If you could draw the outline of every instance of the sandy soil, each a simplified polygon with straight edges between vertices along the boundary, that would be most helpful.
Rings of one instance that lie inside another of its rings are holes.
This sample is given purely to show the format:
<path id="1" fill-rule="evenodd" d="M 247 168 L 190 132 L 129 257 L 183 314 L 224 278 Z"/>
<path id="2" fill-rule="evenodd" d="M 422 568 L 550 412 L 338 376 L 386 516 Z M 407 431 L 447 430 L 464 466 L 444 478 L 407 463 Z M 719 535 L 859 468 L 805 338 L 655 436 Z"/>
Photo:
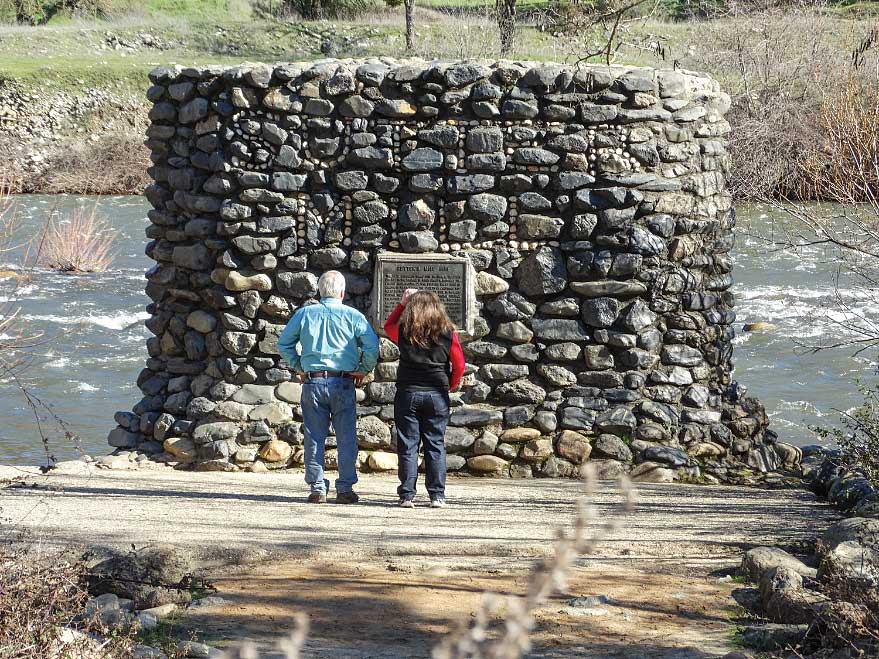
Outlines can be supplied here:
<path id="1" fill-rule="evenodd" d="M 154 542 L 173 542 L 190 549 L 203 560 L 224 604 L 200 609 L 182 618 L 183 631 L 196 630 L 214 644 L 279 637 L 290 627 L 294 610 L 308 611 L 312 627 L 306 656 L 331 659 L 354 658 L 426 657 L 434 641 L 457 621 L 469 619 L 484 590 L 514 594 L 524 591 L 527 566 L 548 553 L 556 527 L 570 522 L 581 485 L 569 481 L 452 479 L 446 509 L 396 509 L 392 476 L 364 476 L 357 488 L 364 500 L 357 506 L 308 506 L 301 474 L 212 474 L 151 471 L 40 475 L 12 468 L 0 468 L 0 478 L 12 478 L 0 490 L 0 536 L 19 536 L 52 550 L 74 545 L 139 546 Z M 641 485 L 638 508 L 593 556 L 581 560 L 569 581 L 568 591 L 537 611 L 534 657 L 579 657 L 693 659 L 718 656 L 733 649 L 735 606 L 730 594 L 737 585 L 721 577 L 739 563 L 743 548 L 773 543 L 798 551 L 837 514 L 805 491 L 671 485 Z M 602 518 L 613 513 L 620 497 L 612 483 L 601 483 L 593 500 Z M 609 596 L 610 602 L 590 607 L 568 606 L 571 597 Z"/>

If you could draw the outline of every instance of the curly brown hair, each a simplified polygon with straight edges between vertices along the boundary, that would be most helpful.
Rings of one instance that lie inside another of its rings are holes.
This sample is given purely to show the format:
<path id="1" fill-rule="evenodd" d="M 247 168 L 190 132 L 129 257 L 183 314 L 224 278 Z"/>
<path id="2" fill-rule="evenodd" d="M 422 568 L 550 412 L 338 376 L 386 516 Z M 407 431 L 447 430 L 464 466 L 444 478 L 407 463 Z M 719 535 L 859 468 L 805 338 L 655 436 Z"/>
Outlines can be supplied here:
<path id="1" fill-rule="evenodd" d="M 427 291 L 419 291 L 411 296 L 401 318 L 401 327 L 408 341 L 423 348 L 427 348 L 441 337 L 452 333 L 455 328 L 448 316 L 443 303 L 435 293 Z"/>

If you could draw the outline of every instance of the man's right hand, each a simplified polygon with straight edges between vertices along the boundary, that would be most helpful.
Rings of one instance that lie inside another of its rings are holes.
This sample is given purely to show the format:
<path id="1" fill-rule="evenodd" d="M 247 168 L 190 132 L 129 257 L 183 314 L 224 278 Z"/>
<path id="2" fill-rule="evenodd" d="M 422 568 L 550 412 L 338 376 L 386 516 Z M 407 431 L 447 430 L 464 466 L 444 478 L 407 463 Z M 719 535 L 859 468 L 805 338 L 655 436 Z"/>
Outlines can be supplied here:
<path id="1" fill-rule="evenodd" d="M 419 289 L 413 288 L 405 289 L 401 298 L 400 303 L 402 305 L 407 305 L 412 296 L 417 293 Z"/>
<path id="2" fill-rule="evenodd" d="M 306 380 L 305 373 L 303 372 L 297 372 L 296 375 L 297 380 L 300 384 L 304 384 Z"/>

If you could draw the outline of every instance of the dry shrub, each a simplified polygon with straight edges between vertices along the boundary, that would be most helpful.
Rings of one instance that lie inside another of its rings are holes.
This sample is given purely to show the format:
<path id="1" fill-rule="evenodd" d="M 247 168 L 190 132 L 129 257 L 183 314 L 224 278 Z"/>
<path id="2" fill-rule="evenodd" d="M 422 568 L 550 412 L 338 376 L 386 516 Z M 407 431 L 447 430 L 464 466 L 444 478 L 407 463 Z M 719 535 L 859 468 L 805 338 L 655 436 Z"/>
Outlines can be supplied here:
<path id="1" fill-rule="evenodd" d="M 46 166 L 29 191 L 52 194 L 61 193 L 102 195 L 107 194 L 141 194 L 150 181 L 147 170 L 150 165 L 149 152 L 145 146 L 141 135 L 127 132 L 115 132 L 101 135 L 95 140 L 71 139 L 47 159 Z"/>
<path id="2" fill-rule="evenodd" d="M 90 209 L 76 208 L 66 221 L 60 221 L 57 215 L 50 217 L 44 232 L 37 256 L 38 262 L 45 267 L 62 272 L 102 272 L 107 270 L 112 262 L 111 250 L 115 237 L 109 230 L 107 224 L 98 217 L 96 206 Z"/>
<path id="3" fill-rule="evenodd" d="M 717 77 L 733 102 L 727 118 L 734 128 L 730 136 L 731 171 L 730 186 L 738 198 L 796 196 L 803 191 L 803 172 L 799 165 L 810 154 L 814 154 L 823 141 L 818 119 L 827 90 L 837 90 L 850 67 L 850 52 L 857 42 L 858 22 L 842 23 L 830 16 L 814 10 L 790 10 L 782 13 L 772 11 L 728 19 L 693 23 L 691 43 L 694 53 L 679 60 L 687 67 L 710 71 Z"/>
<path id="4" fill-rule="evenodd" d="M 832 90 L 823 99 L 817 119 L 821 140 L 800 162 L 802 185 L 801 196 L 850 203 L 876 201 L 879 194 L 879 79 L 865 80 L 852 74 L 838 89 Z"/>
<path id="5" fill-rule="evenodd" d="M 875 579 L 865 575 L 860 577 L 848 572 L 841 574 L 826 571 L 821 579 L 820 590 L 829 600 L 826 605 L 819 608 L 809 634 L 795 656 L 807 659 L 837 659 L 841 657 L 861 657 L 865 659 L 879 656 L 879 596 Z"/>
<path id="6" fill-rule="evenodd" d="M 83 585 L 84 566 L 77 563 L 37 556 L 26 551 L 6 551 L 0 555 L 0 659 L 20 659 L 76 657 L 100 657 L 108 659 L 128 659 L 133 656 L 134 643 L 131 632 L 113 634 L 100 643 L 101 651 L 97 652 L 98 644 L 87 633 L 108 633 L 96 620 L 80 619 L 89 596 Z"/>

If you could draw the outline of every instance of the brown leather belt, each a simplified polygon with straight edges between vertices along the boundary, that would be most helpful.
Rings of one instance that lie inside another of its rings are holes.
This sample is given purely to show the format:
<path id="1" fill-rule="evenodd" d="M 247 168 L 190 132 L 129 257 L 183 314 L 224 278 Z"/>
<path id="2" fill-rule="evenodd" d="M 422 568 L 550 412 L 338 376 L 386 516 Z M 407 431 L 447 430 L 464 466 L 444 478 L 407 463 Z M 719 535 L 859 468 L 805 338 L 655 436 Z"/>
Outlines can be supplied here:
<path id="1" fill-rule="evenodd" d="M 317 378 L 344 377 L 347 378 L 353 378 L 352 374 L 347 372 L 325 371 L 317 371 L 313 372 L 309 372 L 305 373 L 305 378 L 309 380 Z"/>

